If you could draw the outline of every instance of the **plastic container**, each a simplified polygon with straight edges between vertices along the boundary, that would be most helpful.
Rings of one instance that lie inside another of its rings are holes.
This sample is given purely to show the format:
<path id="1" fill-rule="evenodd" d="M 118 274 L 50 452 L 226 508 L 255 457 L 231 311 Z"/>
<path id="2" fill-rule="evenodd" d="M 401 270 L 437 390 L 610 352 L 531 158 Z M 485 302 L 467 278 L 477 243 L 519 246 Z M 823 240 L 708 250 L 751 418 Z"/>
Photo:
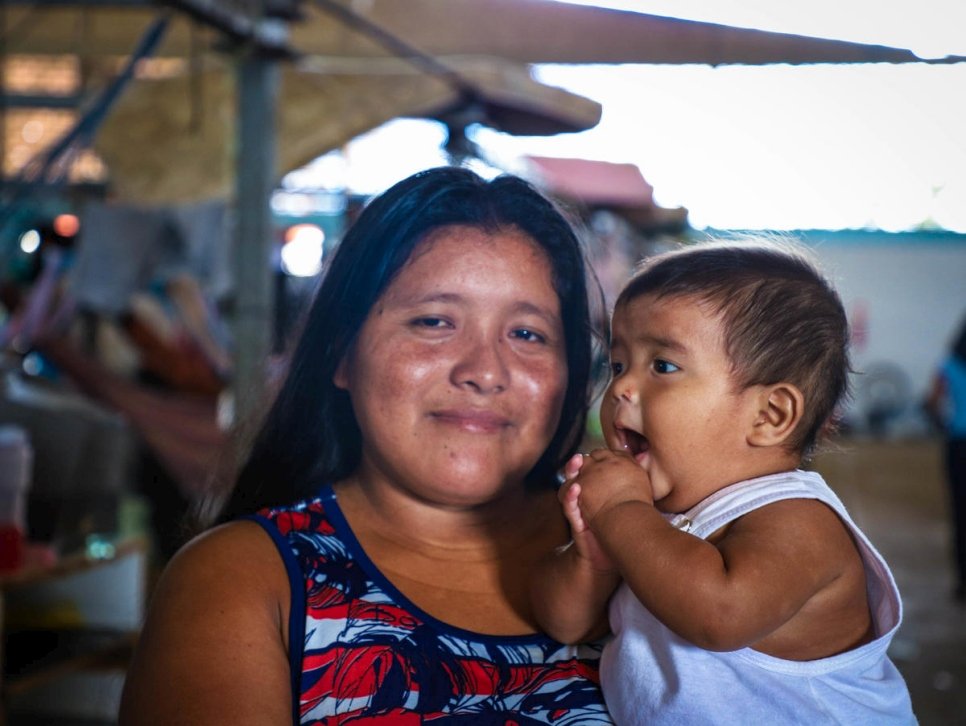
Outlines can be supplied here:
<path id="1" fill-rule="evenodd" d="M 26 539 L 26 507 L 27 497 L 32 478 L 33 452 L 28 433 L 23 427 L 8 424 L 0 426 L 0 573 L 19 568 L 23 564 Z"/>

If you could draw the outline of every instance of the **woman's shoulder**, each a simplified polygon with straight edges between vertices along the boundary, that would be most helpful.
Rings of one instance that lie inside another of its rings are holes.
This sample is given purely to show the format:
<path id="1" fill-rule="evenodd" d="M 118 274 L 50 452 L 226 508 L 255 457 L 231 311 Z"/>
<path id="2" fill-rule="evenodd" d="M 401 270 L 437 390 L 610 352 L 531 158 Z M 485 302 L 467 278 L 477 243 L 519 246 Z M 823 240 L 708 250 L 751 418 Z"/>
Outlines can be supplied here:
<path id="1" fill-rule="evenodd" d="M 191 561 L 210 558 L 217 558 L 226 552 L 241 548 L 253 554 L 267 549 L 271 552 L 272 546 L 271 541 L 259 524 L 251 519 L 245 518 L 214 526 L 198 534 L 183 545 L 175 555 L 171 562 L 182 560 Z"/>
<path id="2" fill-rule="evenodd" d="M 165 566 L 153 590 L 145 632 L 164 632 L 166 638 L 207 638 L 216 634 L 221 645 L 234 632 L 257 633 L 275 643 L 285 643 L 290 592 L 285 566 L 272 540 L 257 523 L 246 521 L 238 521 L 217 526 L 195 537 L 183 546 Z"/>
<path id="3" fill-rule="evenodd" d="M 222 525 L 198 535 L 179 550 L 167 564 L 151 596 L 151 604 L 128 674 L 122 706 L 123 723 L 210 723 L 214 720 L 239 722 L 255 714 L 272 713 L 275 721 L 289 714 L 285 704 L 290 696 L 287 651 L 289 592 L 284 565 L 270 537 L 255 522 L 241 521 Z M 223 662 L 241 645 L 247 658 L 234 661 L 233 669 L 226 669 Z M 227 699 L 213 697 L 216 692 L 232 695 Z"/>
<path id="4" fill-rule="evenodd" d="M 243 583 L 250 583 L 260 591 L 270 591 L 275 586 L 280 594 L 288 591 L 283 564 L 276 547 L 262 526 L 252 521 L 241 520 L 220 525 L 197 535 L 183 546 L 167 564 L 162 575 L 161 583 L 170 586 L 191 586 L 194 593 L 214 591 Z"/>

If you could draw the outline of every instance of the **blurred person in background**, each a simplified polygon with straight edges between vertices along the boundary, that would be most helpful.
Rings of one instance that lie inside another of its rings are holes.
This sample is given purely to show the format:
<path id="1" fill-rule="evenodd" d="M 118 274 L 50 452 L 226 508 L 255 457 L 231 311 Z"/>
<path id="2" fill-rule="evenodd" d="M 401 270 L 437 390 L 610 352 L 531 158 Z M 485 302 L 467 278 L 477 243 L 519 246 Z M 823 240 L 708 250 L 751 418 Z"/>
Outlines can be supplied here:
<path id="1" fill-rule="evenodd" d="M 966 601 L 966 319 L 964 319 L 949 351 L 935 372 L 925 403 L 926 410 L 933 422 L 941 428 L 945 439 L 945 466 L 950 495 L 955 572 L 954 597 L 961 602 Z"/>

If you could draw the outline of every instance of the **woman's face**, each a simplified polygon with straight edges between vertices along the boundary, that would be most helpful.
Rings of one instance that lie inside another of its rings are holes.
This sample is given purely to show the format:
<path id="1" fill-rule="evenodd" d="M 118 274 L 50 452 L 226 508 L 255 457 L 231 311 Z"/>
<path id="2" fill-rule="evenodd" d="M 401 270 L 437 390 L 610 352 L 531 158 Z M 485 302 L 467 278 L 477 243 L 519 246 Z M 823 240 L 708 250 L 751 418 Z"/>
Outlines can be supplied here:
<path id="1" fill-rule="evenodd" d="M 431 231 L 371 310 L 355 344 L 335 375 L 334 383 L 349 392 L 363 438 L 363 456 L 357 476 L 366 482 L 400 488 L 423 500 L 456 506 L 489 502 L 519 484 L 546 449 L 556 430 L 567 385 L 567 363 L 559 300 L 551 281 L 551 267 L 545 252 L 530 237 L 513 227 L 492 233 L 470 227 L 452 226 Z"/>

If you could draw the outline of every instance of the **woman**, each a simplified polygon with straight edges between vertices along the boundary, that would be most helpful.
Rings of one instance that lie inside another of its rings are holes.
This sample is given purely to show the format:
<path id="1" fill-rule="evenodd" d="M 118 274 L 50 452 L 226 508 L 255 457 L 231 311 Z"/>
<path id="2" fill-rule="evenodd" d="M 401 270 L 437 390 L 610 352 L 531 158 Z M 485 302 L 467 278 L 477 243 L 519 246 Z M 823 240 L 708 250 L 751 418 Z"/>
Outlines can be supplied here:
<path id="1" fill-rule="evenodd" d="M 520 179 L 505 176 L 488 183 L 466 170 L 442 167 L 404 180 L 370 203 L 340 244 L 313 304 L 284 381 L 215 527 L 191 542 L 171 561 L 160 581 L 128 676 L 121 708 L 121 724 L 417 723 L 432 720 L 478 724 L 609 723 L 597 683 L 598 647 L 563 647 L 538 633 L 526 593 L 531 566 L 540 555 L 569 539 L 552 487 L 556 472 L 581 440 L 588 406 L 594 339 L 584 259 L 570 226 L 550 203 Z"/>

